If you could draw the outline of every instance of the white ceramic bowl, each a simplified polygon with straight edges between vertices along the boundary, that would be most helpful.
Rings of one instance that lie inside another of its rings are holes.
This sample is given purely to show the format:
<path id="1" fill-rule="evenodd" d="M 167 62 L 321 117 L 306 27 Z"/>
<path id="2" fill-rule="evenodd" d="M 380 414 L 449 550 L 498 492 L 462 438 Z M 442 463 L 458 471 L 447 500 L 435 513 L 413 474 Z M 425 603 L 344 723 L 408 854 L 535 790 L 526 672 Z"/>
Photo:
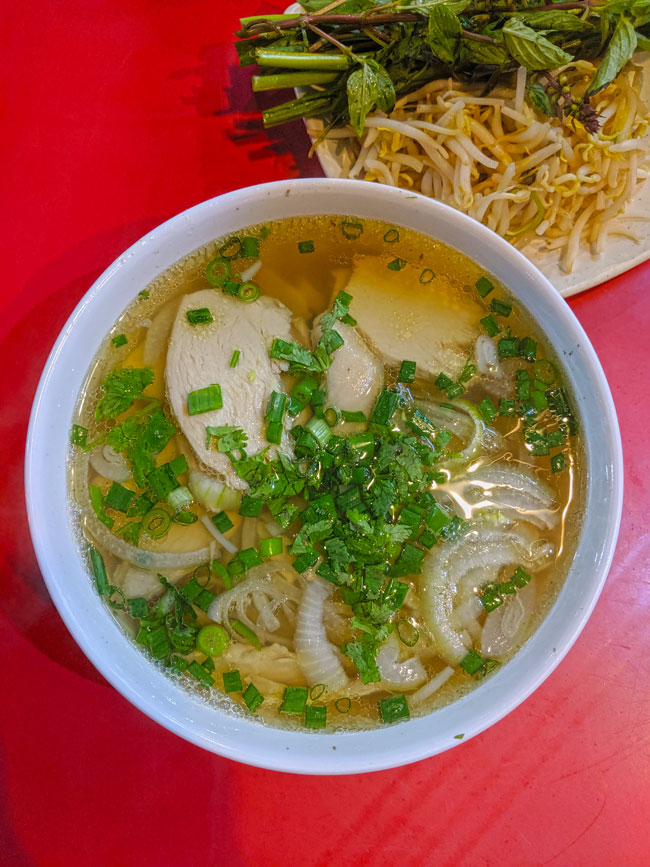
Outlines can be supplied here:
<path id="1" fill-rule="evenodd" d="M 508 243 L 470 218 L 425 197 L 359 181 L 315 179 L 278 182 L 239 190 L 199 204 L 156 228 L 115 261 L 82 298 L 60 335 L 46 364 L 33 405 L 26 451 L 26 495 L 32 540 L 51 596 L 72 635 L 95 666 L 128 700 L 165 727 L 209 751 L 249 764 L 290 772 L 331 774 L 361 772 L 393 767 L 431 756 L 460 743 L 454 736 L 463 733 L 465 741 L 502 718 L 535 690 L 563 658 L 583 628 L 599 596 L 612 559 L 620 521 L 623 472 L 619 430 L 610 392 L 597 356 L 573 313 L 542 274 Z M 464 698 L 428 716 L 368 732 L 339 734 L 286 732 L 213 709 L 190 695 L 146 660 L 121 631 L 98 596 L 80 558 L 69 521 L 66 488 L 66 455 L 73 408 L 90 363 L 109 327 L 138 292 L 175 261 L 216 237 L 273 219 L 310 214 L 332 214 L 381 219 L 419 231 L 463 251 L 511 289 L 538 321 L 566 363 L 565 373 L 573 389 L 587 454 L 587 488 L 583 530 L 576 555 L 559 597 L 542 625 L 515 658 Z"/>

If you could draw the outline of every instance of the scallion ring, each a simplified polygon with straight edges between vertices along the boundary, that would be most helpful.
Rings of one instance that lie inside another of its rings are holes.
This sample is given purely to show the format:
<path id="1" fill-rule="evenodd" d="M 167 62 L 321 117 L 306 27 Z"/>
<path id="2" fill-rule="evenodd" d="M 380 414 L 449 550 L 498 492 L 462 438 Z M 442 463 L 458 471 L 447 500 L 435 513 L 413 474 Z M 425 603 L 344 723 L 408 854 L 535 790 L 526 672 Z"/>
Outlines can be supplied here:
<path id="1" fill-rule="evenodd" d="M 432 281 L 435 277 L 435 273 L 429 268 L 425 268 L 421 273 L 419 278 L 419 282 L 426 285 Z"/>
<path id="2" fill-rule="evenodd" d="M 196 567 L 192 575 L 193 580 L 201 587 L 206 587 L 209 583 L 211 576 L 211 572 L 209 564 L 203 564 Z"/>
<path id="3" fill-rule="evenodd" d="M 346 714 L 350 711 L 351 705 L 351 700 L 347 697 L 341 697 L 334 702 L 335 707 L 337 711 L 341 714 Z"/>
<path id="4" fill-rule="evenodd" d="M 326 689 L 326 685 L 324 683 L 320 683 L 313 686 L 310 691 L 309 696 L 311 701 L 315 701 L 319 699 L 324 693 Z"/>
<path id="5" fill-rule="evenodd" d="M 116 610 L 124 610 L 126 606 L 126 597 L 123 591 L 119 588 L 113 585 L 109 585 L 107 597 L 107 600 L 110 606 Z M 117 596 L 117 599 L 113 598 Z"/>
<path id="6" fill-rule="evenodd" d="M 189 525 L 197 522 L 198 516 L 190 510 L 184 509 L 174 514 L 172 520 L 176 523 L 183 525 Z"/>
<path id="7" fill-rule="evenodd" d="M 397 623 L 396 630 L 400 641 L 405 645 L 412 648 L 419 641 L 420 634 L 416 627 L 404 618 L 400 618 Z"/>
<path id="8" fill-rule="evenodd" d="M 217 257 L 206 265 L 206 277 L 211 286 L 215 288 L 220 288 L 230 279 L 232 267 L 229 261 L 222 257 Z"/>
<path id="9" fill-rule="evenodd" d="M 364 230 L 363 224 L 361 222 L 354 220 L 343 220 L 340 225 L 341 231 L 344 237 L 348 240 L 356 240 L 360 237 Z"/>
<path id="10" fill-rule="evenodd" d="M 557 369 L 553 363 L 545 359 L 540 359 L 535 362 L 534 367 L 533 367 L 535 378 L 539 380 L 546 385 L 552 384 L 555 380 L 557 376 Z"/>
<path id="11" fill-rule="evenodd" d="M 239 237 L 235 236 L 227 241 L 219 250 L 220 255 L 225 259 L 230 260 L 237 258 L 240 254 L 242 250 L 242 243 Z"/>
<path id="12" fill-rule="evenodd" d="M 168 532 L 171 522 L 171 518 L 168 512 L 159 508 L 154 508 L 144 515 L 142 529 L 153 539 L 158 539 L 163 537 Z"/>
<path id="13" fill-rule="evenodd" d="M 260 290 L 258 286 L 251 281 L 244 282 L 238 286 L 237 294 L 240 300 L 245 303 L 249 303 L 255 301 L 260 295 Z"/>
<path id="14" fill-rule="evenodd" d="M 330 428 L 334 427 L 336 425 L 340 422 L 342 417 L 340 410 L 332 406 L 330 406 L 324 410 L 323 414 L 323 418 Z"/>
<path id="15" fill-rule="evenodd" d="M 400 239 L 399 231 L 393 228 L 388 230 L 385 234 L 383 238 L 385 243 L 397 243 Z"/>

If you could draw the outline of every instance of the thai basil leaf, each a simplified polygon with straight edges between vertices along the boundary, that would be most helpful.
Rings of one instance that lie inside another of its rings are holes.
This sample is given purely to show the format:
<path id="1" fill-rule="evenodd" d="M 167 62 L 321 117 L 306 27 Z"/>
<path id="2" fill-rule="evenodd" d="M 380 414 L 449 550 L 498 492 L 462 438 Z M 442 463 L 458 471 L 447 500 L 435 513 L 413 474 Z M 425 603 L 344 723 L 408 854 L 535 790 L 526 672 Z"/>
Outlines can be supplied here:
<path id="1" fill-rule="evenodd" d="M 353 71 L 348 78 L 347 85 L 348 108 L 351 124 L 359 136 L 362 135 L 365 119 L 368 113 L 377 108 L 387 113 L 391 111 L 395 102 L 395 92 L 392 80 L 384 68 L 373 59 L 363 61 L 361 66 Z"/>
<path id="2" fill-rule="evenodd" d="M 528 90 L 528 98 L 533 107 L 547 116 L 551 116 L 554 114 L 552 105 L 549 97 L 543 85 L 538 82 L 531 84 Z"/>
<path id="3" fill-rule="evenodd" d="M 431 8 L 429 12 L 429 21 L 427 41 L 434 55 L 444 62 L 450 64 L 454 63 L 458 60 L 461 33 L 462 29 L 458 16 L 447 6 L 440 3 Z"/>
<path id="4" fill-rule="evenodd" d="M 503 26 L 503 31 L 506 47 L 514 59 L 521 65 L 530 70 L 536 70 L 553 69 L 571 61 L 572 56 L 555 45 L 543 36 L 524 24 L 516 18 L 512 18 Z"/>
<path id="5" fill-rule="evenodd" d="M 539 12 L 532 10 L 518 13 L 515 17 L 526 25 L 536 30 L 540 30 L 564 32 L 580 32 L 593 30 L 593 25 L 582 19 L 577 15 L 567 11 L 545 11 Z"/>
<path id="6" fill-rule="evenodd" d="M 637 46 L 637 35 L 631 22 L 626 17 L 620 17 L 602 60 L 587 92 L 593 94 L 605 87 L 616 77 L 624 65 L 631 59 Z"/>
<path id="7" fill-rule="evenodd" d="M 463 62 L 467 62 L 495 66 L 504 66 L 508 64 L 509 60 L 509 55 L 503 47 L 473 41 L 463 40 L 461 50 L 461 55 Z"/>
<path id="8" fill-rule="evenodd" d="M 372 8 L 376 4 L 371 0 L 348 0 L 336 8 L 336 14 L 356 14 Z M 306 12 L 311 13 L 319 12 L 323 7 L 331 5 L 332 0 L 301 0 L 300 4 Z"/>
<path id="9" fill-rule="evenodd" d="M 636 34 L 637 40 L 637 49 L 641 51 L 650 51 L 650 38 L 647 37 L 637 32 Z"/>
<path id="10" fill-rule="evenodd" d="M 470 0 L 415 0 L 409 4 L 406 8 L 413 9 L 425 17 L 429 17 L 433 9 L 441 5 L 443 5 L 455 14 L 458 15 L 464 11 L 470 4 Z"/>

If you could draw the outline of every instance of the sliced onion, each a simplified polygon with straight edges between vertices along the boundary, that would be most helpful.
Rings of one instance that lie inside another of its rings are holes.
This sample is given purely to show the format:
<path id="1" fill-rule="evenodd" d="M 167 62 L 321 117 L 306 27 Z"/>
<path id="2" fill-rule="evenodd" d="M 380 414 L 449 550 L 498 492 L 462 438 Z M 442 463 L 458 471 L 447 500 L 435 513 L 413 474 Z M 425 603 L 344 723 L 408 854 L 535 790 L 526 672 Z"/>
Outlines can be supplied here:
<path id="1" fill-rule="evenodd" d="M 467 481 L 483 493 L 484 497 L 480 504 L 482 508 L 496 508 L 511 517 L 526 520 L 538 526 L 550 529 L 558 524 L 559 514 L 551 508 L 556 502 L 553 490 L 540 478 L 524 470 L 520 465 L 514 466 L 505 462 L 498 462 L 479 468 L 468 476 Z"/>
<path id="2" fill-rule="evenodd" d="M 454 673 L 454 668 L 447 666 L 440 673 L 436 675 L 427 683 L 410 696 L 408 700 L 409 706 L 414 707 L 426 700 L 449 680 Z"/>
<path id="3" fill-rule="evenodd" d="M 478 371 L 485 375 L 492 375 L 502 379 L 503 374 L 496 346 L 491 338 L 486 335 L 480 335 L 477 339 L 475 346 L 475 357 Z"/>
<path id="4" fill-rule="evenodd" d="M 347 684 L 348 679 L 334 647 L 328 640 L 323 622 L 324 605 L 334 587 L 317 577 L 307 583 L 298 609 L 294 637 L 294 645 L 297 652 L 299 664 L 309 684 L 313 685 L 323 683 L 331 690 L 343 689 Z"/>
<path id="5" fill-rule="evenodd" d="M 420 660 L 416 655 L 402 662 L 398 662 L 399 650 L 398 641 L 389 639 L 378 650 L 376 659 L 378 668 L 382 679 L 382 684 L 388 688 L 400 691 L 406 691 L 418 686 L 426 681 L 426 672 Z"/>
<path id="6" fill-rule="evenodd" d="M 178 307 L 178 301 L 171 301 L 161 307 L 148 329 L 143 348 L 143 360 L 145 365 L 150 365 L 155 364 L 167 348 L 169 336 Z"/>
<path id="7" fill-rule="evenodd" d="M 90 501 L 87 479 L 88 473 L 88 455 L 80 457 L 79 476 L 75 483 L 75 493 L 88 529 L 97 542 L 121 560 L 125 560 L 134 565 L 153 570 L 185 569 L 209 562 L 209 550 L 208 546 L 192 551 L 177 553 L 163 553 L 135 547 L 123 539 L 112 534 L 104 524 L 97 519 Z"/>
<path id="8" fill-rule="evenodd" d="M 109 445 L 97 447 L 90 455 L 89 461 L 96 473 L 103 477 L 115 482 L 124 482 L 131 478 L 132 474 L 123 455 L 117 452 Z"/>
<path id="9" fill-rule="evenodd" d="M 507 597 L 503 604 L 487 615 L 483 628 L 481 639 L 481 652 L 487 656 L 498 657 L 507 653 L 520 642 L 523 637 L 525 629 L 534 607 L 536 594 L 534 582 L 532 581 L 513 595 Z"/>
<path id="10" fill-rule="evenodd" d="M 210 534 L 219 542 L 225 550 L 232 554 L 236 554 L 239 549 L 218 530 L 208 516 L 203 515 L 201 519 L 202 522 Z"/>
<path id="11" fill-rule="evenodd" d="M 281 681 L 285 685 L 305 685 L 305 680 L 294 653 L 284 646 L 277 643 L 273 643 L 258 650 L 254 647 L 240 642 L 233 642 L 223 655 L 231 667 L 241 669 L 247 674 L 255 678 L 255 682 L 262 688 L 258 680 L 262 678 L 274 681 Z"/>

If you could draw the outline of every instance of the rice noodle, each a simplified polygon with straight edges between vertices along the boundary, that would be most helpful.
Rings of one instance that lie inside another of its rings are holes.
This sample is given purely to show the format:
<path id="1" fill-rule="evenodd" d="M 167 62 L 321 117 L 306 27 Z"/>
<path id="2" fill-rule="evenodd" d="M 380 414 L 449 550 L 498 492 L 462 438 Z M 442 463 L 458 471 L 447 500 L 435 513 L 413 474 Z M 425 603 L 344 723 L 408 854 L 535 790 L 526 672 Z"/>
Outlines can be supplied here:
<path id="1" fill-rule="evenodd" d="M 610 225 L 621 213 L 649 174 L 647 125 L 649 119 L 637 94 L 641 74 L 636 67 L 627 67 L 598 95 L 599 131 L 591 134 L 575 117 L 549 118 L 534 110 L 525 102 L 526 70 L 520 67 L 514 77 L 514 88 L 499 88 L 489 97 L 480 96 L 479 85 L 467 85 L 445 79 L 432 82 L 398 101 L 389 117 L 377 112 L 366 118 L 360 149 L 348 176 L 419 191 L 467 213 L 513 241 L 520 249 L 532 241 L 559 252 L 563 267 L 569 273 L 575 266 L 583 237 L 587 239 L 596 255 L 602 252 L 607 237 L 620 233 L 630 238 L 624 227 Z M 595 68 L 590 62 L 572 62 L 564 71 L 572 90 L 579 98 Z M 357 137 L 349 128 L 350 140 Z M 542 206 L 543 220 L 537 217 Z"/>

